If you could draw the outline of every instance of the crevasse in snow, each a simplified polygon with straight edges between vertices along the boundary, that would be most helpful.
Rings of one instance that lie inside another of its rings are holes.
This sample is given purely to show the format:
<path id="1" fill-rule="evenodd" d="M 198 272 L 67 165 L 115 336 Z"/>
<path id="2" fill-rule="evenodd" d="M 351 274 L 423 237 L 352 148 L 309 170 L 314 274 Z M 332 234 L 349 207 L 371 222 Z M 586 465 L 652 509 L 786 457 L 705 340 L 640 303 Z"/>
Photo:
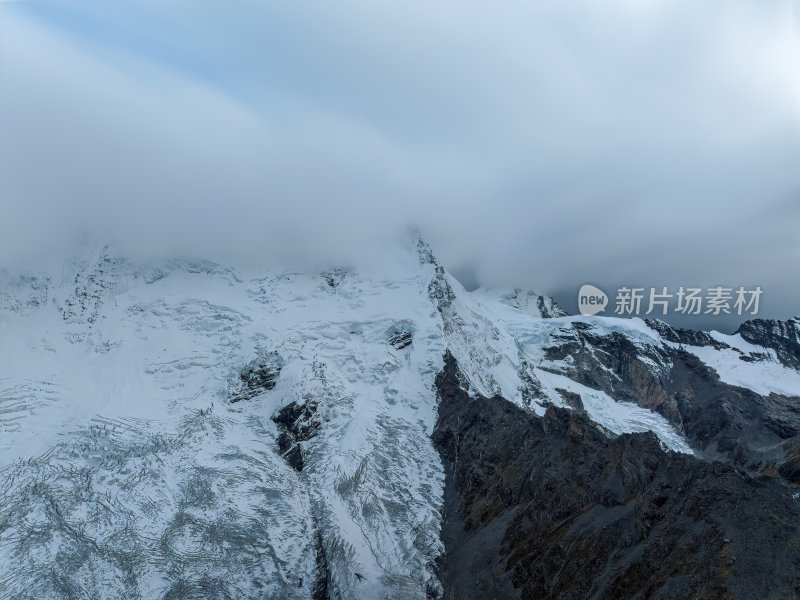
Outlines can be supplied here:
<path id="1" fill-rule="evenodd" d="M 135 264 L 104 248 L 37 274 L 3 274 L 0 293 L 0 591 L 13 598 L 320 597 L 324 590 L 344 598 L 422 598 L 441 592 L 434 563 L 443 548 L 439 538 L 443 470 L 429 437 L 436 418 L 435 378 L 447 349 L 455 356 L 471 390 L 489 397 L 498 394 L 542 415 L 547 403 L 565 405 L 557 388 L 580 394 L 589 416 L 612 432 L 653 430 L 671 450 L 692 452 L 683 437 L 660 415 L 573 382 L 546 363 L 544 349 L 560 329 L 579 319 L 603 332 L 619 331 L 639 344 L 661 344 L 659 336 L 637 320 L 566 316 L 547 298 L 520 290 L 467 292 L 441 267 L 425 243 L 417 239 L 399 248 L 382 262 L 318 272 L 264 272 L 196 260 Z M 303 464 L 289 462 L 281 442 L 291 433 Z M 233 394 L 260 367 L 272 369 L 245 394 Z M 278 418 L 288 406 L 303 413 L 302 427 Z"/>

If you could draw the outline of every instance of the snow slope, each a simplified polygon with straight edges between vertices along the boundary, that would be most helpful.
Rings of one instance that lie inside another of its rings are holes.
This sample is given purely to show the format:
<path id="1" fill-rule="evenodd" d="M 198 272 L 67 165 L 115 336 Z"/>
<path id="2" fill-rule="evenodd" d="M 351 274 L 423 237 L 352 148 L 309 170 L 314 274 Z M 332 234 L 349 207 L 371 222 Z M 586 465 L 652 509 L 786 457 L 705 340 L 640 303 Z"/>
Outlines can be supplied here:
<path id="1" fill-rule="evenodd" d="M 498 394 L 542 415 L 547 403 L 567 406 L 557 388 L 579 393 L 591 418 L 614 433 L 652 429 L 673 451 L 692 452 L 683 437 L 660 415 L 573 382 L 546 360 L 544 350 L 561 329 L 579 320 L 604 332 L 621 332 L 638 344 L 662 344 L 659 335 L 637 320 L 563 316 L 551 301 L 531 292 L 466 291 L 436 261 L 426 244 L 417 239 L 359 268 L 335 268 L 325 272 L 263 272 L 199 261 L 134 264 L 103 247 L 36 275 L 3 274 L 0 306 L 0 598 L 310 598 L 323 592 L 343 598 L 426 598 L 441 593 L 434 562 L 442 550 L 440 533 L 443 468 L 429 438 L 436 419 L 435 378 L 448 348 L 456 358 L 471 390 L 489 396 Z M 293 467 L 279 449 L 283 431 L 275 416 L 290 405 L 306 408 L 302 471 Z M 246 366 L 267 362 L 277 371 L 274 386 L 232 403 L 233 393 Z"/>
<path id="2" fill-rule="evenodd" d="M 743 340 L 739 334 L 727 335 L 712 330 L 710 336 L 719 342 L 726 344 L 729 348 L 716 349 L 710 346 L 684 346 L 690 352 L 716 371 L 722 381 L 733 385 L 750 389 L 761 395 L 768 396 L 772 393 L 783 395 L 800 397 L 800 372 L 781 364 L 774 350 L 755 345 Z M 740 356 L 757 355 L 761 360 L 747 361 L 741 360 Z"/>

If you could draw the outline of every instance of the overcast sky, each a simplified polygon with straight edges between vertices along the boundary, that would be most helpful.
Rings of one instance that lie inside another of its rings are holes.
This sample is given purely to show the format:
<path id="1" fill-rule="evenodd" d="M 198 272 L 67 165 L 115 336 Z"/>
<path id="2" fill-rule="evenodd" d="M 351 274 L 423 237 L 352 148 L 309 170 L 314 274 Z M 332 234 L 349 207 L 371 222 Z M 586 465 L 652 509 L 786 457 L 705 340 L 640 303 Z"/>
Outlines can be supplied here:
<path id="1" fill-rule="evenodd" d="M 240 260 L 346 260 L 414 224 L 446 265 L 466 281 L 531 288 L 555 295 L 568 305 L 582 283 L 592 282 L 612 293 L 618 285 L 762 286 L 762 313 L 784 319 L 800 312 L 800 0 L 652 0 L 481 2 L 446 0 L 431 2 L 346 1 L 315 3 L 238 0 L 56 0 L 0 1 L 0 249 L 4 266 L 32 257 L 87 230 L 140 251 L 197 253 Z"/>

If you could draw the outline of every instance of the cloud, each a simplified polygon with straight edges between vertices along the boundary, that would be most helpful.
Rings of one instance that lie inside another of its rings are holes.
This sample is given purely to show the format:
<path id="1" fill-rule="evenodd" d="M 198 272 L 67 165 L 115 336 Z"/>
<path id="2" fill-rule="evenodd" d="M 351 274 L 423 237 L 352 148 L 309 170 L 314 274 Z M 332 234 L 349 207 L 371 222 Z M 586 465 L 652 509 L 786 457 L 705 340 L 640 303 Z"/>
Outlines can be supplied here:
<path id="1" fill-rule="evenodd" d="M 108 3 L 84 0 L 67 3 L 32 2 L 3 5 L 0 28 L 0 199 L 3 209 L 0 245 L 4 257 L 34 253 L 82 229 L 94 229 L 139 250 L 199 252 L 258 260 L 346 259 L 414 223 L 424 232 L 447 265 L 474 272 L 485 283 L 527 286 L 553 292 L 575 290 L 583 283 L 762 284 L 776 314 L 796 313 L 800 281 L 790 275 L 800 256 L 799 219 L 800 94 L 797 20 L 791 3 L 617 0 L 609 3 L 502 2 L 372 3 L 354 1 L 314 6 L 207 1 Z"/>

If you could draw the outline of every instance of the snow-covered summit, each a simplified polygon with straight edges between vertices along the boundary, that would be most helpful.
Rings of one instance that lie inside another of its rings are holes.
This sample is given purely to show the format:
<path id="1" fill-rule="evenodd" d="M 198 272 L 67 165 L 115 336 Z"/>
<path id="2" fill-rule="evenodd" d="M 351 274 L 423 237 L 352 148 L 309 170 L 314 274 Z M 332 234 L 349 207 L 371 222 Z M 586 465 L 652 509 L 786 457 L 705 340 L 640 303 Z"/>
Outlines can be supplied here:
<path id="1" fill-rule="evenodd" d="M 668 410 L 621 395 L 602 340 L 626 340 L 655 379 L 668 370 L 672 343 L 641 320 L 567 316 L 552 300 L 532 292 L 481 290 L 469 293 L 441 266 L 423 240 L 416 238 L 362 266 L 332 266 L 322 271 L 263 271 L 197 260 L 135 262 L 104 246 L 38 273 L 2 274 L 0 296 L 0 596 L 19 598 L 171 598 L 175 597 L 232 598 L 426 598 L 442 593 L 435 562 L 441 551 L 443 468 L 430 439 L 437 411 L 435 379 L 448 349 L 458 362 L 466 388 L 488 397 L 501 396 L 539 415 L 550 405 L 583 410 L 609 434 L 651 430 L 672 450 L 693 453 L 693 444 Z M 768 351 L 749 363 L 699 347 L 689 349 L 724 379 L 761 393 L 800 393 L 800 374 Z M 752 351 L 739 339 L 726 341 L 733 354 Z"/>

